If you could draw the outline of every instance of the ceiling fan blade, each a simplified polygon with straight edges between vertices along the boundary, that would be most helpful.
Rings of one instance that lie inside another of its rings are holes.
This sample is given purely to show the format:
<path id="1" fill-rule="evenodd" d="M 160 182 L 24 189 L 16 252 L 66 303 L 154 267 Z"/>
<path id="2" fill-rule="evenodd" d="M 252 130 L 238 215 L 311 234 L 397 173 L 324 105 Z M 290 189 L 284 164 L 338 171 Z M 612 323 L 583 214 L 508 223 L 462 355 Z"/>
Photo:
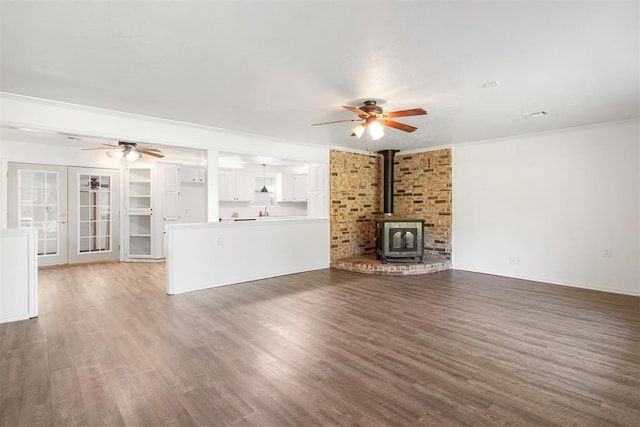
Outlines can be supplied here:
<path id="1" fill-rule="evenodd" d="M 316 126 L 321 125 L 332 124 L 336 123 L 347 122 L 359 121 L 362 119 L 348 119 L 344 120 L 341 120 L 325 122 L 312 124 L 311 126 Z"/>
<path id="2" fill-rule="evenodd" d="M 416 130 L 418 128 L 391 120 L 382 120 L 379 122 L 383 125 L 407 132 L 412 132 Z"/>
<path id="3" fill-rule="evenodd" d="M 163 152 L 159 149 L 147 147 L 138 147 L 138 149 L 143 149 L 148 151 L 152 151 L 160 153 L 162 153 Z"/>
<path id="4" fill-rule="evenodd" d="M 390 118 L 401 117 L 409 116 L 422 115 L 426 115 L 427 111 L 421 108 L 413 108 L 415 109 L 404 110 L 387 113 L 385 113 L 386 117 Z"/>
<path id="5" fill-rule="evenodd" d="M 141 148 L 137 148 L 137 151 L 143 154 L 159 158 L 161 158 L 165 157 L 164 154 L 154 151 L 149 151 L 151 150 Z"/>
<path id="6" fill-rule="evenodd" d="M 87 148 L 81 149 L 84 150 L 106 150 L 115 148 L 119 148 L 121 147 L 117 145 L 107 144 L 102 143 L 101 145 L 104 147 Z"/>
<path id="7" fill-rule="evenodd" d="M 362 118 L 366 118 L 370 117 L 370 114 L 364 111 L 357 107 L 351 106 L 342 106 L 342 108 L 346 109 L 356 114 L 360 117 Z"/>

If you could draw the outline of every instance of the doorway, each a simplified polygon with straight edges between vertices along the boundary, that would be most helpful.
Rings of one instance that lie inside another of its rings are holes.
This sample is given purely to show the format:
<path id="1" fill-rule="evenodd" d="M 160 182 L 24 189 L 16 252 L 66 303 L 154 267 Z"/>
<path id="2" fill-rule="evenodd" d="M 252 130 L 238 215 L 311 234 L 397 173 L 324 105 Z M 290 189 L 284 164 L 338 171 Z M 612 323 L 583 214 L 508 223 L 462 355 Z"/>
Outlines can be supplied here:
<path id="1" fill-rule="evenodd" d="M 42 266 L 110 260 L 118 260 L 120 252 L 120 173 L 119 169 L 87 168 L 21 163 L 9 163 L 7 184 L 8 194 L 8 227 L 13 228 L 22 228 L 33 227 L 38 229 L 38 265 Z"/>

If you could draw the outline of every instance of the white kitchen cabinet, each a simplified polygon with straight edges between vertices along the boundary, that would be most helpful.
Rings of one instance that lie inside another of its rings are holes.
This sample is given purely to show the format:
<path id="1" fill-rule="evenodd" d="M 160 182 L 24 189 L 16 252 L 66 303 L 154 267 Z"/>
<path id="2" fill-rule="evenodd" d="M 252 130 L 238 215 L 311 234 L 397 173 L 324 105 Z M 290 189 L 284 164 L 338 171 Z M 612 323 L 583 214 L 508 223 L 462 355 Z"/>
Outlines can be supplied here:
<path id="1" fill-rule="evenodd" d="M 189 183 L 204 184 L 206 181 L 206 171 L 204 167 L 198 166 L 192 166 L 184 165 L 180 167 L 180 181 L 184 183 Z"/>
<path id="2" fill-rule="evenodd" d="M 308 198 L 307 175 L 303 174 L 282 174 L 281 179 L 281 191 L 279 200 L 283 202 L 306 202 Z"/>
<path id="3" fill-rule="evenodd" d="M 252 201 L 254 196 L 254 175 L 250 174 L 233 172 L 221 171 L 219 174 L 219 201 Z"/>
<path id="4" fill-rule="evenodd" d="M 180 218 L 180 184 L 182 167 L 175 164 L 157 164 L 156 169 L 157 195 L 156 193 L 157 200 L 161 200 L 161 211 L 157 213 L 159 218 L 163 221 L 178 221 Z"/>
<path id="5" fill-rule="evenodd" d="M 154 258 L 165 258 L 164 241 L 164 229 L 165 225 L 177 223 L 180 221 L 181 206 L 182 202 L 181 183 L 181 172 L 182 166 L 177 164 L 163 163 L 155 163 L 155 199 L 157 208 L 153 217 L 153 232 L 152 230 L 154 248 L 153 250 Z"/>
<path id="6" fill-rule="evenodd" d="M 329 173 L 329 169 L 327 165 L 308 165 L 308 179 L 309 183 L 308 190 L 308 216 L 315 218 L 327 218 L 329 211 L 329 182 L 328 177 Z"/>

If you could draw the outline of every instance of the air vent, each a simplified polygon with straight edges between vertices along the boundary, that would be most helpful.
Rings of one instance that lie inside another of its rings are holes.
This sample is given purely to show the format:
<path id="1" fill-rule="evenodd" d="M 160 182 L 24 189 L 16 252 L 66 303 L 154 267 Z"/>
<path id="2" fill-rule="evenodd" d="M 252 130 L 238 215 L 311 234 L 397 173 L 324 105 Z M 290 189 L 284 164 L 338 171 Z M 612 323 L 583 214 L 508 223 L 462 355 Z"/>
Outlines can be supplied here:
<path id="1" fill-rule="evenodd" d="M 495 81 L 491 81 L 483 84 L 480 86 L 483 88 L 491 88 L 496 87 L 500 85 L 500 81 L 496 80 Z"/>
<path id="2" fill-rule="evenodd" d="M 541 110 L 543 111 L 531 112 L 527 113 L 523 113 L 522 116 L 525 118 L 536 118 L 545 116 L 549 115 L 549 112 L 547 111 Z"/>

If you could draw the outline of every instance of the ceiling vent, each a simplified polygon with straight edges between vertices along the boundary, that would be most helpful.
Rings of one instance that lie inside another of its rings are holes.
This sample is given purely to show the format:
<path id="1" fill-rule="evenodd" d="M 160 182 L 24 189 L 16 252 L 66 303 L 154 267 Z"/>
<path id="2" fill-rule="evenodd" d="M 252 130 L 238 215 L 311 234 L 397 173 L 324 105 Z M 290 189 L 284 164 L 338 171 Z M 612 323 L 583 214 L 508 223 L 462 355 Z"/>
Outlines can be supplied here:
<path id="1" fill-rule="evenodd" d="M 483 84 L 480 86 L 483 88 L 491 88 L 496 87 L 500 85 L 500 81 L 496 80 L 495 81 L 491 81 Z"/>
<path id="2" fill-rule="evenodd" d="M 523 113 L 522 116 L 525 118 L 536 118 L 545 116 L 549 115 L 549 112 L 547 111 L 541 110 L 543 111 L 531 112 L 527 113 Z"/>

